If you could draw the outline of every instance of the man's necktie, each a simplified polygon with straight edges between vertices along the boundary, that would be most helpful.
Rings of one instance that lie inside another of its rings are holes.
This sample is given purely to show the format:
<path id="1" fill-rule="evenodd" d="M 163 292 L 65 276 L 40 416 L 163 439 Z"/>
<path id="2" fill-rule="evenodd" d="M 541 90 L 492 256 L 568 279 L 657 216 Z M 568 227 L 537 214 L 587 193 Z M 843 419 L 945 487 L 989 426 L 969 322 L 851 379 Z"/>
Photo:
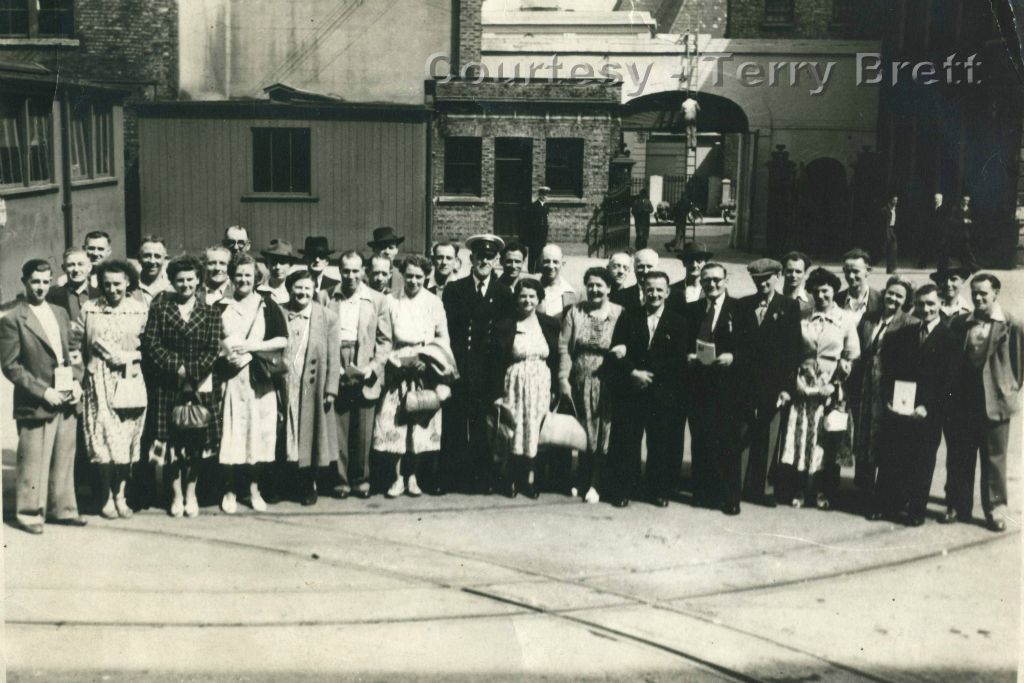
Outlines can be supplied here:
<path id="1" fill-rule="evenodd" d="M 762 299 L 759 303 L 756 312 L 757 321 L 759 326 L 762 324 L 767 312 L 768 304 L 768 299 Z"/>
<path id="2" fill-rule="evenodd" d="M 478 289 L 478 293 L 481 299 L 485 298 L 486 286 L 486 281 L 479 281 L 477 289 Z"/>
<path id="3" fill-rule="evenodd" d="M 876 352 L 878 349 L 882 340 L 882 338 L 889 324 L 888 320 L 883 321 L 876 334 L 871 344 L 871 348 L 872 352 Z"/>
<path id="4" fill-rule="evenodd" d="M 715 307 L 713 302 L 709 302 L 698 333 L 698 338 L 704 341 L 710 341 L 712 336 Z"/>

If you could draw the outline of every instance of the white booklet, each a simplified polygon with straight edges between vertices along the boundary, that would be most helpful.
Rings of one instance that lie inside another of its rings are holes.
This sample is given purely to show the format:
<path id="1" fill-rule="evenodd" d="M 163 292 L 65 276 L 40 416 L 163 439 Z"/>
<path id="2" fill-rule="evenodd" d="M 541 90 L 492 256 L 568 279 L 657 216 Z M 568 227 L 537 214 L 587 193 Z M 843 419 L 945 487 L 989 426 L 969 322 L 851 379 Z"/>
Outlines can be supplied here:
<path id="1" fill-rule="evenodd" d="M 72 368 L 68 366 L 58 366 L 54 368 L 54 389 L 59 392 L 72 392 L 74 387 L 74 378 Z"/>
<path id="2" fill-rule="evenodd" d="M 715 344 L 713 343 L 697 340 L 696 343 L 696 352 L 698 360 L 702 365 L 712 365 L 717 357 Z"/>
<path id="3" fill-rule="evenodd" d="M 894 384 L 893 399 L 892 403 L 894 412 L 903 415 L 913 415 L 916 403 L 916 382 L 896 380 Z"/>

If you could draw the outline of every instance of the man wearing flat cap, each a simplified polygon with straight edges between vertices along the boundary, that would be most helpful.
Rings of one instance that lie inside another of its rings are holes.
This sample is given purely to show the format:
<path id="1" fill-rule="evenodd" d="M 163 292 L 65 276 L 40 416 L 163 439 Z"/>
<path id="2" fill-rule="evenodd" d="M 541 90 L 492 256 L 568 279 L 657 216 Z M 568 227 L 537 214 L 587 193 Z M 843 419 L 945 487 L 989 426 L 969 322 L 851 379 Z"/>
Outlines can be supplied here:
<path id="1" fill-rule="evenodd" d="M 453 388 L 452 397 L 443 412 L 441 479 L 447 482 L 447 488 L 468 488 L 486 492 L 494 488 L 494 465 L 486 434 L 486 414 L 503 391 L 503 377 L 501 364 L 493 361 L 492 352 L 495 321 L 512 314 L 512 290 L 499 282 L 494 270 L 498 254 L 505 244 L 499 237 L 489 234 L 471 236 L 465 243 L 471 254 L 471 275 L 446 285 L 443 296 L 452 350 L 460 375 Z"/>
<path id="2" fill-rule="evenodd" d="M 741 454 L 744 474 L 743 497 L 750 502 L 775 507 L 774 491 L 769 479 L 775 446 L 778 442 L 781 406 L 784 402 L 799 363 L 802 349 L 801 310 L 798 302 L 777 292 L 783 264 L 772 259 L 763 258 L 750 263 L 747 268 L 757 292 L 740 300 L 740 326 L 744 331 L 746 351 L 742 354 L 740 371 L 745 402 L 742 408 L 746 431 Z"/>
<path id="3" fill-rule="evenodd" d="M 334 252 L 329 246 L 327 236 L 310 236 L 305 238 L 304 247 L 300 252 L 307 267 L 316 277 L 315 283 L 317 291 L 330 291 L 338 285 L 339 281 L 328 276 L 324 273 Z"/>
<path id="4" fill-rule="evenodd" d="M 290 242 L 280 239 L 273 239 L 268 248 L 260 252 L 268 273 L 267 277 L 262 284 L 257 287 L 257 291 L 268 294 L 274 302 L 280 305 L 288 304 L 290 298 L 285 285 L 285 280 L 290 271 L 291 267 L 299 261 Z"/>
<path id="5" fill-rule="evenodd" d="M 935 272 L 931 273 L 929 277 L 937 286 L 940 300 L 939 313 L 942 322 L 947 325 L 954 319 L 961 316 L 968 316 L 974 308 L 963 297 L 961 293 L 963 286 L 971 276 L 971 270 L 962 264 L 958 258 L 951 258 L 945 260 Z"/>
<path id="6" fill-rule="evenodd" d="M 398 235 L 393 227 L 385 226 L 374 229 L 373 234 L 373 239 L 366 243 L 373 251 L 373 256 L 383 256 L 389 259 L 392 265 L 391 278 L 388 287 L 388 291 L 396 295 L 404 290 L 404 280 L 397 265 L 397 258 L 399 251 L 399 246 L 404 242 L 405 238 Z"/>
<path id="7" fill-rule="evenodd" d="M 528 269 L 530 273 L 538 273 L 542 249 L 547 244 L 549 229 L 548 210 L 548 196 L 550 188 L 542 185 L 538 190 L 538 198 L 528 206 L 522 218 L 519 237 L 521 243 L 528 248 Z"/>

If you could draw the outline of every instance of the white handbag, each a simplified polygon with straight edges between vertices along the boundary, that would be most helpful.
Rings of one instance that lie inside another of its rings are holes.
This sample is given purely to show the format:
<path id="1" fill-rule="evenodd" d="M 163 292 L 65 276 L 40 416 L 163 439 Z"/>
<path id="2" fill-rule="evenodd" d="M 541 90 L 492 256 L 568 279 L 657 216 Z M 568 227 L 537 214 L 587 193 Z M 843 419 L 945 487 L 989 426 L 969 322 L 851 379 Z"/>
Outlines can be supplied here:
<path id="1" fill-rule="evenodd" d="M 824 422 L 824 428 L 827 432 L 834 433 L 843 432 L 847 431 L 849 423 L 849 414 L 843 410 L 837 409 L 833 409 L 825 415 Z"/>

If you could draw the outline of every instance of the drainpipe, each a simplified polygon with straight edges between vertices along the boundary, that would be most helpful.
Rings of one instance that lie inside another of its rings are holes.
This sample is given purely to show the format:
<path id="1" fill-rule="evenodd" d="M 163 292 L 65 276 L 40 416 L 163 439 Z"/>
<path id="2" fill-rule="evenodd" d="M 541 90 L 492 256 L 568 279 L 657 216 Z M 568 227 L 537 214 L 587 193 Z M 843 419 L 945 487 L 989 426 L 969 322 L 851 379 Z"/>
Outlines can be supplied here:
<path id="1" fill-rule="evenodd" d="M 72 191 L 69 112 L 69 105 L 67 92 L 65 89 L 59 96 L 59 124 L 61 139 L 60 145 L 61 153 L 61 187 L 64 236 L 64 245 L 65 249 L 73 247 L 74 240 Z"/>

